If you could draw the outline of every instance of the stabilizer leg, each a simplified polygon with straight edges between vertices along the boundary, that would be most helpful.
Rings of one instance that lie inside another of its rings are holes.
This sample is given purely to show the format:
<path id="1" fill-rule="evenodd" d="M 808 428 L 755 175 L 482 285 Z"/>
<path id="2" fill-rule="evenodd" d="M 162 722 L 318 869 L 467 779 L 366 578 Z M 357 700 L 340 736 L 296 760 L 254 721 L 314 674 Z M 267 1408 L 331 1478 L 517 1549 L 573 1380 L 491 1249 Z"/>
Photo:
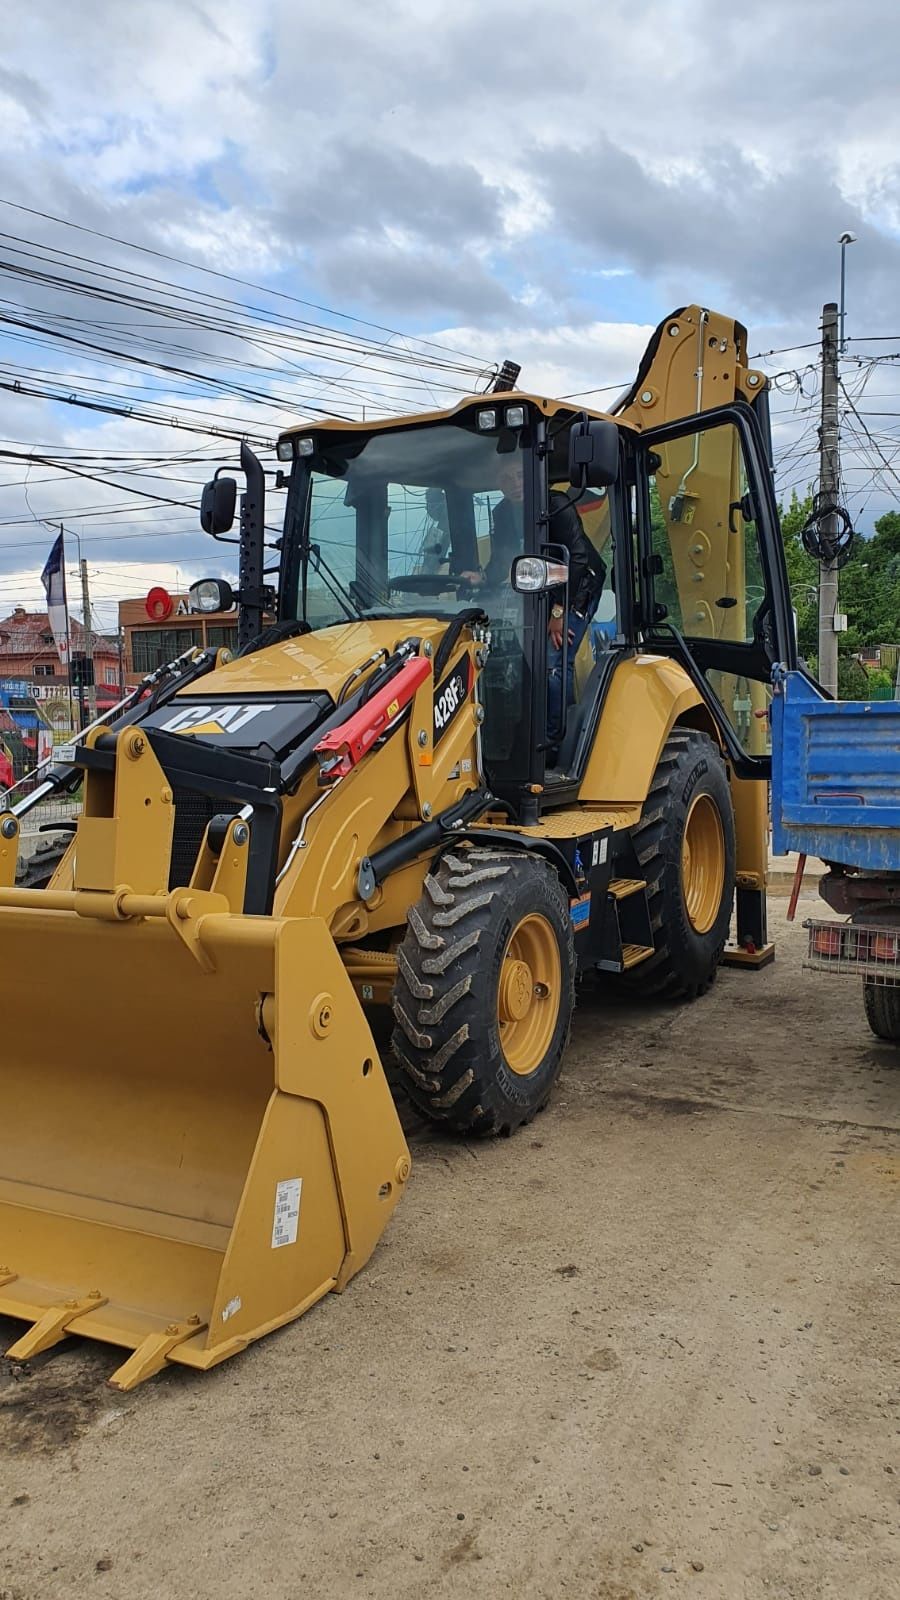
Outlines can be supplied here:
<path id="1" fill-rule="evenodd" d="M 766 891 L 762 889 L 738 887 L 736 893 L 736 911 L 737 935 L 735 944 L 727 946 L 723 958 L 723 964 L 753 969 L 757 969 L 767 965 L 775 959 L 775 945 L 768 940 Z"/>

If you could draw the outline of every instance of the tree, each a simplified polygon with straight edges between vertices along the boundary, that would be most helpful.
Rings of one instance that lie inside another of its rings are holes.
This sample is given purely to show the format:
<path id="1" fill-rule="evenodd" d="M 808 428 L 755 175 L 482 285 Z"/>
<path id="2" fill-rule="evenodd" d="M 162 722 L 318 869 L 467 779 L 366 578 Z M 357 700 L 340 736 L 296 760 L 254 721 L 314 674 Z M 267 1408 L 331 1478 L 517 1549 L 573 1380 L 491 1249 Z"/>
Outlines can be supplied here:
<path id="1" fill-rule="evenodd" d="M 849 654 L 841 653 L 838 660 L 838 698 L 844 700 L 863 700 L 868 697 L 870 690 L 870 681 L 866 670 Z"/>
<path id="2" fill-rule="evenodd" d="M 850 558 L 839 577 L 840 609 L 847 615 L 848 627 L 839 640 L 842 661 L 863 648 L 900 642 L 900 512 L 888 512 L 878 519 L 871 538 L 856 537 Z M 785 553 L 793 606 L 797 614 L 799 651 L 815 671 L 817 655 L 818 612 L 818 565 L 802 547 L 801 532 L 812 511 L 812 492 L 800 499 L 794 491 L 789 504 L 780 508 Z M 864 697 L 870 680 L 846 669 L 839 676 L 839 691 L 844 698 Z"/>
<path id="3" fill-rule="evenodd" d="M 818 566 L 803 547 L 800 535 L 812 511 L 812 496 L 811 491 L 801 500 L 794 489 L 788 506 L 780 506 L 780 514 L 785 556 L 791 595 L 791 603 L 797 615 L 799 652 L 806 659 L 817 654 L 818 611 Z"/>

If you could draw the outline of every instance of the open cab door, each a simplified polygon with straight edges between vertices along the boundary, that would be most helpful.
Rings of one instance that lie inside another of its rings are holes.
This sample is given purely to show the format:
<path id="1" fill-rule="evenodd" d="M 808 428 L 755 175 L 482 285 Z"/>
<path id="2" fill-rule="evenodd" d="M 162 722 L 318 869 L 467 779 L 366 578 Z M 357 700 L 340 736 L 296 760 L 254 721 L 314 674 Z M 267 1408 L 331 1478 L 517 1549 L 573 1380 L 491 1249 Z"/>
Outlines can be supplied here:
<path id="1" fill-rule="evenodd" d="M 740 778 L 768 778 L 771 746 L 768 712 L 774 664 L 794 665 L 796 653 L 788 584 L 778 517 L 764 439 L 753 409 L 741 401 L 646 433 L 637 446 L 637 523 L 640 608 L 645 646 L 677 657 L 697 685 L 716 721 L 734 772 Z"/>
<path id="2" fill-rule="evenodd" d="M 766 441 L 754 408 L 741 400 L 644 433 L 636 447 L 637 580 L 643 648 L 677 658 L 692 679 L 715 720 L 730 767 L 737 840 L 737 942 L 725 960 L 758 965 L 773 951 L 767 939 L 765 890 L 768 866 L 767 781 L 771 772 L 771 724 L 769 713 L 775 664 L 796 665 L 796 648 L 788 580 Z"/>

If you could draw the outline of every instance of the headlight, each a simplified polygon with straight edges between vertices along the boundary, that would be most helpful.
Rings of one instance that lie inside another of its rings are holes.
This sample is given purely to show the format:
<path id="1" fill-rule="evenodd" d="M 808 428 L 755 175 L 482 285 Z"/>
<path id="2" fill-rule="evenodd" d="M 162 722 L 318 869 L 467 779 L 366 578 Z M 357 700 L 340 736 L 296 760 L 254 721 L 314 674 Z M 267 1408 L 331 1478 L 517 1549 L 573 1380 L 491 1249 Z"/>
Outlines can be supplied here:
<path id="1" fill-rule="evenodd" d="M 515 562 L 512 586 L 518 592 L 540 592 L 546 586 L 546 564 L 542 559 L 534 557 L 521 557 Z"/>
<path id="2" fill-rule="evenodd" d="M 310 456 L 314 453 L 315 447 L 315 442 L 312 437 L 307 436 L 297 439 L 296 444 L 297 454 L 306 457 Z"/>
<path id="3" fill-rule="evenodd" d="M 293 454 L 293 441 L 289 438 L 277 440 L 276 449 L 277 459 L 281 461 L 291 461 Z"/>
<path id="4" fill-rule="evenodd" d="M 479 430 L 486 431 L 493 430 L 497 425 L 497 413 L 495 408 L 480 410 L 477 414 L 477 426 Z"/>
<path id="5" fill-rule="evenodd" d="M 564 585 L 568 579 L 568 568 L 565 563 L 544 558 L 527 556 L 515 558 L 511 572 L 511 586 L 516 593 L 538 593 Z"/>
<path id="6" fill-rule="evenodd" d="M 526 416 L 526 411 L 524 406 L 518 405 L 506 407 L 504 415 L 506 427 L 517 429 L 525 426 Z"/>

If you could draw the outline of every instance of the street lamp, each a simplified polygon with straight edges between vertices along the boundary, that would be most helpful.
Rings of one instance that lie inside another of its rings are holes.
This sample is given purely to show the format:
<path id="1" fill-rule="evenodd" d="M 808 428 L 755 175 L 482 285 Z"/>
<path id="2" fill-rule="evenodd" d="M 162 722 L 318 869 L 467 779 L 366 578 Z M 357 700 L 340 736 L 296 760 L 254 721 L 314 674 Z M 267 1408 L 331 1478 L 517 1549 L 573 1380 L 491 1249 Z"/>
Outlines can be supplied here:
<path id="1" fill-rule="evenodd" d="M 841 247 L 840 306 L 839 321 L 840 325 L 839 348 L 839 355 L 843 356 L 845 347 L 845 259 L 847 246 L 857 241 L 857 236 L 849 231 L 844 231 L 839 237 L 838 241 Z"/>

